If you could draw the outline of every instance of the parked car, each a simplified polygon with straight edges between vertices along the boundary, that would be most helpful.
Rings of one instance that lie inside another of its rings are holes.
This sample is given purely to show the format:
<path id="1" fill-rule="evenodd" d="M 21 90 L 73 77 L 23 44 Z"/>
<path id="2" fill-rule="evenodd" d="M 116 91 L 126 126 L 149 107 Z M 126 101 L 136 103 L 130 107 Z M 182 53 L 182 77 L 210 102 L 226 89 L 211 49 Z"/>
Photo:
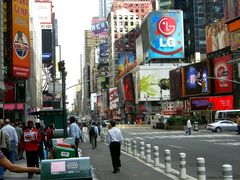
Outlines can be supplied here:
<path id="1" fill-rule="evenodd" d="M 206 128 L 207 130 L 211 130 L 213 132 L 230 131 L 237 131 L 237 124 L 229 120 L 218 120 L 218 121 L 207 125 Z"/>

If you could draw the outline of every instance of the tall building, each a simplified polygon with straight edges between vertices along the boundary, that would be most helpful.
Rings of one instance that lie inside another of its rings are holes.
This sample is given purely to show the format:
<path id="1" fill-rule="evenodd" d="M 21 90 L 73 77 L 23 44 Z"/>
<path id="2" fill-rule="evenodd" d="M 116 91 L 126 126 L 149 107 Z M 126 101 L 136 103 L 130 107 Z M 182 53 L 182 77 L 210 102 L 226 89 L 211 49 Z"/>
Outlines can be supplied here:
<path id="1" fill-rule="evenodd" d="M 111 9 L 113 2 L 113 0 L 99 0 L 99 17 L 102 18 L 107 18 L 108 15 Z"/>
<path id="2" fill-rule="evenodd" d="M 142 19 L 144 18 L 147 13 L 153 10 L 153 6 L 151 1 L 138 0 L 134 1 L 129 1 L 127 0 L 122 2 L 118 1 L 114 1 L 113 7 L 108 17 L 109 31 L 109 73 L 111 77 L 109 78 L 110 87 L 115 87 L 116 85 L 115 79 L 113 75 L 118 75 L 118 52 L 126 52 L 131 51 L 135 54 L 135 41 L 140 33 L 140 28 Z"/>

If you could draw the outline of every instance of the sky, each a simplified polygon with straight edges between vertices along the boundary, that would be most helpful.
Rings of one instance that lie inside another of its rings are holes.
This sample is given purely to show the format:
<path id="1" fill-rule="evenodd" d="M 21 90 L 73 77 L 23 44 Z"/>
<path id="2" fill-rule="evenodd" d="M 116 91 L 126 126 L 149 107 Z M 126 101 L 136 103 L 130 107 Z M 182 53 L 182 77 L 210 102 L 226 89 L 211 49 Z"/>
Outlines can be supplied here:
<path id="1" fill-rule="evenodd" d="M 78 83 L 78 79 L 80 79 L 80 54 L 82 54 L 84 59 L 84 30 L 91 30 L 91 21 L 92 17 L 99 16 L 99 11 L 98 0 L 53 0 L 53 10 L 58 21 L 58 44 L 61 45 L 61 56 L 63 61 L 64 59 L 67 73 L 66 82 L 66 88 L 74 85 Z M 70 108 L 74 101 L 76 91 L 75 87 L 66 90 L 67 99 L 66 101 L 68 102 L 67 107 Z"/>

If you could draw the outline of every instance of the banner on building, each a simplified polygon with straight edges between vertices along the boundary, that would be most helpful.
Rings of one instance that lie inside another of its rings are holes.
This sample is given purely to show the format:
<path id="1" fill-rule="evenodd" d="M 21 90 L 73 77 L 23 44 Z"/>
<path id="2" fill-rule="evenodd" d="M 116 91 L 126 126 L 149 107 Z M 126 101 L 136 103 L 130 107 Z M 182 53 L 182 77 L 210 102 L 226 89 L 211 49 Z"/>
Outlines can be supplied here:
<path id="1" fill-rule="evenodd" d="M 93 18 L 91 23 L 91 27 L 92 37 L 97 38 L 104 38 L 108 37 L 108 23 L 106 19 L 100 18 Z"/>
<path id="2" fill-rule="evenodd" d="M 135 67 L 136 67 L 137 64 L 136 63 L 135 57 L 133 53 L 131 52 L 122 52 L 118 54 L 118 78 L 120 78 Z"/>
<path id="3" fill-rule="evenodd" d="M 17 78 L 21 78 L 28 79 L 30 75 L 30 43 L 29 22 L 29 5 L 28 1 L 12 1 L 12 46 L 13 44 L 12 53 L 12 73 L 13 77 Z"/>

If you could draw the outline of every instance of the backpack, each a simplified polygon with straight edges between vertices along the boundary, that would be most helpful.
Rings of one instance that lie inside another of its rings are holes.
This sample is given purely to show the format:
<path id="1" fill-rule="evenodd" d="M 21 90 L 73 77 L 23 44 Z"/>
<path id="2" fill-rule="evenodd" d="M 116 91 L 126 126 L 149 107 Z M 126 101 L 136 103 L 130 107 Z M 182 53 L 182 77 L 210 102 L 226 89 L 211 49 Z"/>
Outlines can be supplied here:
<path id="1" fill-rule="evenodd" d="M 96 131 L 95 133 L 95 128 L 96 127 L 92 126 L 89 131 L 90 136 L 91 135 L 95 135 Z"/>

